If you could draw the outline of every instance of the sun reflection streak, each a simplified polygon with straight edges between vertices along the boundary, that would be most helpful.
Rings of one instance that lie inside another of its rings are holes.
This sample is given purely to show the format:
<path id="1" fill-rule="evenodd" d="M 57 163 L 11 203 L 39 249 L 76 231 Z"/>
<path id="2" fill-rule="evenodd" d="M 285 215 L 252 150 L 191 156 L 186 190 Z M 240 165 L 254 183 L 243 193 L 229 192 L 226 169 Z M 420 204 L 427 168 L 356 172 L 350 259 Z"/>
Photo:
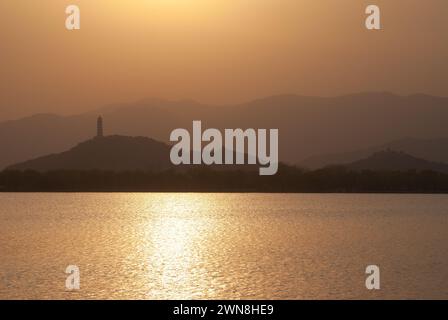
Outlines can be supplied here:
<path id="1" fill-rule="evenodd" d="M 201 261 L 199 251 L 206 250 L 204 238 L 211 225 L 207 222 L 206 215 L 210 205 L 210 199 L 205 195 L 183 194 L 170 194 L 164 196 L 162 201 L 158 202 L 154 211 L 157 212 L 157 216 L 146 228 L 151 232 L 147 234 L 145 254 L 148 258 L 150 267 L 149 274 L 150 281 L 156 282 L 150 285 L 150 291 L 148 295 L 152 298 L 175 299 L 191 299 L 196 283 L 191 273 Z"/>

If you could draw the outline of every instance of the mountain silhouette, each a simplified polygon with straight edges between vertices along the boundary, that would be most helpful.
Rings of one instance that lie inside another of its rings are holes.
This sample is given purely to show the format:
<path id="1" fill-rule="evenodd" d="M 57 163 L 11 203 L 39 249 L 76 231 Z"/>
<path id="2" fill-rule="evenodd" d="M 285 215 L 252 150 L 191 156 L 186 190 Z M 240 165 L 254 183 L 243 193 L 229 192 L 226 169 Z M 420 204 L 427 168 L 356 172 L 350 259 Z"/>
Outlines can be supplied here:
<path id="1" fill-rule="evenodd" d="M 335 163 L 342 164 L 348 164 L 367 157 L 374 153 L 387 149 L 401 151 L 410 155 L 430 161 L 448 163 L 448 149 L 445 147 L 448 146 L 448 138 L 428 139 L 405 138 L 381 145 L 349 152 L 345 152 L 330 154 L 325 154 L 311 157 L 304 160 L 299 164 L 303 167 L 311 169 L 318 169 Z"/>
<path id="2" fill-rule="evenodd" d="M 33 170 L 41 172 L 55 170 L 94 170 L 129 171 L 133 170 L 152 171 L 164 170 L 172 166 L 169 157 L 170 147 L 163 143 L 144 137 L 134 137 L 120 136 L 116 135 L 92 139 L 79 144 L 73 148 L 65 152 L 44 156 L 8 167 L 7 170 Z"/>
<path id="3" fill-rule="evenodd" d="M 448 173 L 448 164 L 433 162 L 411 156 L 403 152 L 388 150 L 384 150 L 373 154 L 367 158 L 359 160 L 345 166 L 348 168 L 355 171 L 369 170 L 374 171 L 407 171 L 411 170 L 422 171 L 433 171 L 437 172 Z"/>
<path id="4" fill-rule="evenodd" d="M 419 139 L 433 139 L 437 137 L 448 137 L 448 127 L 445 120 L 448 116 L 448 98 L 423 95 L 400 96 L 388 93 L 362 93 L 335 97 L 309 97 L 293 95 L 280 95 L 234 105 L 213 106 L 185 100 L 181 101 L 169 101 L 150 99 L 130 104 L 107 106 L 91 112 L 78 115 L 62 116 L 44 114 L 0 123 L 0 169 L 4 167 L 48 154 L 61 152 L 95 135 L 94 125 L 98 114 L 102 114 L 106 122 L 105 133 L 127 136 L 146 136 L 167 143 L 172 130 L 178 128 L 190 129 L 193 120 L 202 120 L 204 127 L 221 129 L 230 128 L 250 128 L 279 129 L 279 160 L 286 163 L 299 164 L 314 155 L 335 154 L 367 149 L 371 146 L 379 146 L 408 137 Z M 448 148 L 442 148 L 443 157 L 448 158 Z M 426 159 L 436 161 L 440 154 L 433 158 L 425 156 Z M 368 156 L 371 152 L 362 155 Z"/>
<path id="5" fill-rule="evenodd" d="M 29 170 L 44 172 L 58 170 L 75 170 L 80 171 L 97 170 L 114 171 L 118 172 L 127 171 L 151 171 L 156 172 L 168 169 L 174 169 L 179 172 L 193 167 L 190 165 L 182 165 L 176 166 L 172 165 L 170 158 L 171 146 L 161 142 L 145 137 L 132 137 L 116 135 L 112 136 L 96 137 L 79 144 L 67 151 L 60 153 L 47 155 L 9 166 L 5 170 L 16 170 L 20 171 Z M 258 170 L 259 164 L 210 165 L 210 166 L 203 164 L 199 167 L 208 167 L 217 171 L 236 170 L 252 171 Z M 226 148 L 222 148 L 222 155 L 226 153 Z M 190 153 L 190 160 L 193 156 L 192 150 Z M 238 153 L 234 151 L 234 160 Z M 243 155 L 247 160 L 247 154 Z"/>

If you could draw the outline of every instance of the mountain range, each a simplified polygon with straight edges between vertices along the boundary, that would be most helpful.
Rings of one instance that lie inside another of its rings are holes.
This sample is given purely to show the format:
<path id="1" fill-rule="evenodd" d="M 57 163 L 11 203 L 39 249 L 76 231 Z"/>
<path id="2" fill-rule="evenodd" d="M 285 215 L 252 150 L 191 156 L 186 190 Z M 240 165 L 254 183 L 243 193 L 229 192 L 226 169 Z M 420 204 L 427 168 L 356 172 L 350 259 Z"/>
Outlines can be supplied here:
<path id="1" fill-rule="evenodd" d="M 30 170 L 42 172 L 61 170 L 87 171 L 94 170 L 122 172 L 127 171 L 159 172 L 166 169 L 185 170 L 192 166 L 173 166 L 169 160 L 170 147 L 164 143 L 143 137 L 116 136 L 97 137 L 81 143 L 62 153 L 43 156 L 7 167 L 6 170 L 16 170 L 21 171 Z M 448 173 L 448 164 L 433 162 L 418 158 L 399 151 L 387 150 L 382 150 L 362 159 L 343 165 L 347 169 L 354 171 L 368 170 L 373 171 L 406 171 L 410 170 Z M 254 170 L 254 166 L 247 165 L 219 166 L 215 165 L 211 167 L 216 170 Z"/>
<path id="2" fill-rule="evenodd" d="M 391 150 L 400 151 L 419 158 L 426 159 L 430 161 L 448 163 L 448 154 L 447 150 L 448 142 L 448 138 L 428 139 L 405 138 L 388 143 L 372 147 L 362 149 L 350 152 L 345 152 L 329 154 L 324 154 L 310 157 L 301 162 L 300 165 L 305 168 L 314 169 L 320 168 L 334 164 L 348 164 L 365 158 L 375 153 L 385 150 Z"/>
<path id="3" fill-rule="evenodd" d="M 445 147 L 448 140 L 448 127 L 445 120 L 448 116 L 448 98 L 423 95 L 400 96 L 388 93 L 362 93 L 336 97 L 310 97 L 291 95 L 282 95 L 265 98 L 236 105 L 211 106 L 191 101 L 169 101 L 150 99 L 135 103 L 109 106 L 90 112 L 77 115 L 65 116 L 50 114 L 42 114 L 0 123 L 0 169 L 49 154 L 64 152 L 81 142 L 91 139 L 95 134 L 98 114 L 104 117 L 106 135 L 147 136 L 167 144 L 172 130 L 178 128 L 191 129 L 192 120 L 202 120 L 203 126 L 221 129 L 230 128 L 279 128 L 279 154 L 281 162 L 317 167 L 333 163 L 349 163 L 360 159 L 391 145 L 399 143 L 398 147 L 392 148 L 429 161 L 448 161 L 448 148 Z"/>
<path id="4" fill-rule="evenodd" d="M 366 158 L 354 162 L 346 165 L 348 169 L 356 171 L 370 170 L 371 171 L 406 171 L 410 170 L 423 171 L 431 171 L 443 173 L 448 173 L 448 164 L 429 161 L 409 155 L 403 152 L 388 150 L 384 150 L 375 153 Z"/>

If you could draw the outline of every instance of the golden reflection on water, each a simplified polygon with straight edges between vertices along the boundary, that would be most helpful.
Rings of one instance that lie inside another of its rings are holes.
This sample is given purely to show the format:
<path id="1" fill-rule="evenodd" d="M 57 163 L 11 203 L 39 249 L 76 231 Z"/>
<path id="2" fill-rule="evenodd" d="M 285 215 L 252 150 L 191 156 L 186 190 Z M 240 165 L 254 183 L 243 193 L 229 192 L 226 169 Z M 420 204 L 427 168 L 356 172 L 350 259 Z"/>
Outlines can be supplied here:
<path id="1" fill-rule="evenodd" d="M 191 298 L 191 293 L 188 289 L 193 261 L 196 259 L 194 252 L 195 247 L 194 244 L 200 237 L 207 233 L 207 224 L 201 213 L 211 209 L 213 202 L 211 198 L 206 196 L 194 196 L 194 194 L 183 195 L 179 194 L 171 194 L 166 196 L 154 208 L 156 212 L 165 213 L 157 217 L 156 221 L 148 221 L 145 227 L 152 230 L 151 238 L 152 246 L 148 246 L 147 242 L 143 244 L 146 248 L 148 259 L 152 264 L 153 270 L 157 270 L 160 274 L 161 290 L 152 290 L 148 296 L 158 296 L 160 291 L 172 293 L 162 298 L 177 299 L 187 299 Z M 202 250 L 206 250 L 205 246 Z"/>

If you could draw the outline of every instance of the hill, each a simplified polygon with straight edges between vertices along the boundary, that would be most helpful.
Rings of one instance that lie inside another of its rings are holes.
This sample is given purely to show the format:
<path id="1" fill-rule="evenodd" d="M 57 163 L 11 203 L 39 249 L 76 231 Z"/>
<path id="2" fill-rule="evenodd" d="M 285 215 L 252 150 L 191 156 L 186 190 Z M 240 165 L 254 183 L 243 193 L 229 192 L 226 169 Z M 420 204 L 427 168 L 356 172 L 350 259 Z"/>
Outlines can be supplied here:
<path id="1" fill-rule="evenodd" d="M 431 171 L 443 173 L 448 173 L 448 165 L 443 163 L 437 163 L 414 157 L 403 152 L 400 152 L 389 150 L 374 153 L 374 154 L 367 158 L 362 159 L 345 166 L 348 168 L 355 171 L 369 170 L 376 171 L 407 171 L 411 170 L 422 171 Z"/>
<path id="2" fill-rule="evenodd" d="M 381 145 L 362 149 L 350 152 L 343 152 L 331 154 L 326 154 L 309 157 L 300 163 L 300 166 L 311 169 L 318 169 L 335 163 L 342 164 L 346 164 L 363 159 L 374 153 L 388 149 L 400 151 L 416 157 L 429 160 L 435 162 L 441 162 L 448 163 L 448 149 L 445 147 L 448 146 L 448 138 L 428 139 L 405 138 Z"/>
<path id="3" fill-rule="evenodd" d="M 53 154 L 41 157 L 14 165 L 7 168 L 9 170 L 33 170 L 42 172 L 53 170 L 96 170 L 94 169 L 116 171 L 139 170 L 144 171 L 149 170 L 156 171 L 165 169 L 171 167 L 169 156 L 170 149 L 168 145 L 145 137 L 108 136 L 100 138 L 95 138 L 79 144 L 68 151 L 57 154 Z"/>

